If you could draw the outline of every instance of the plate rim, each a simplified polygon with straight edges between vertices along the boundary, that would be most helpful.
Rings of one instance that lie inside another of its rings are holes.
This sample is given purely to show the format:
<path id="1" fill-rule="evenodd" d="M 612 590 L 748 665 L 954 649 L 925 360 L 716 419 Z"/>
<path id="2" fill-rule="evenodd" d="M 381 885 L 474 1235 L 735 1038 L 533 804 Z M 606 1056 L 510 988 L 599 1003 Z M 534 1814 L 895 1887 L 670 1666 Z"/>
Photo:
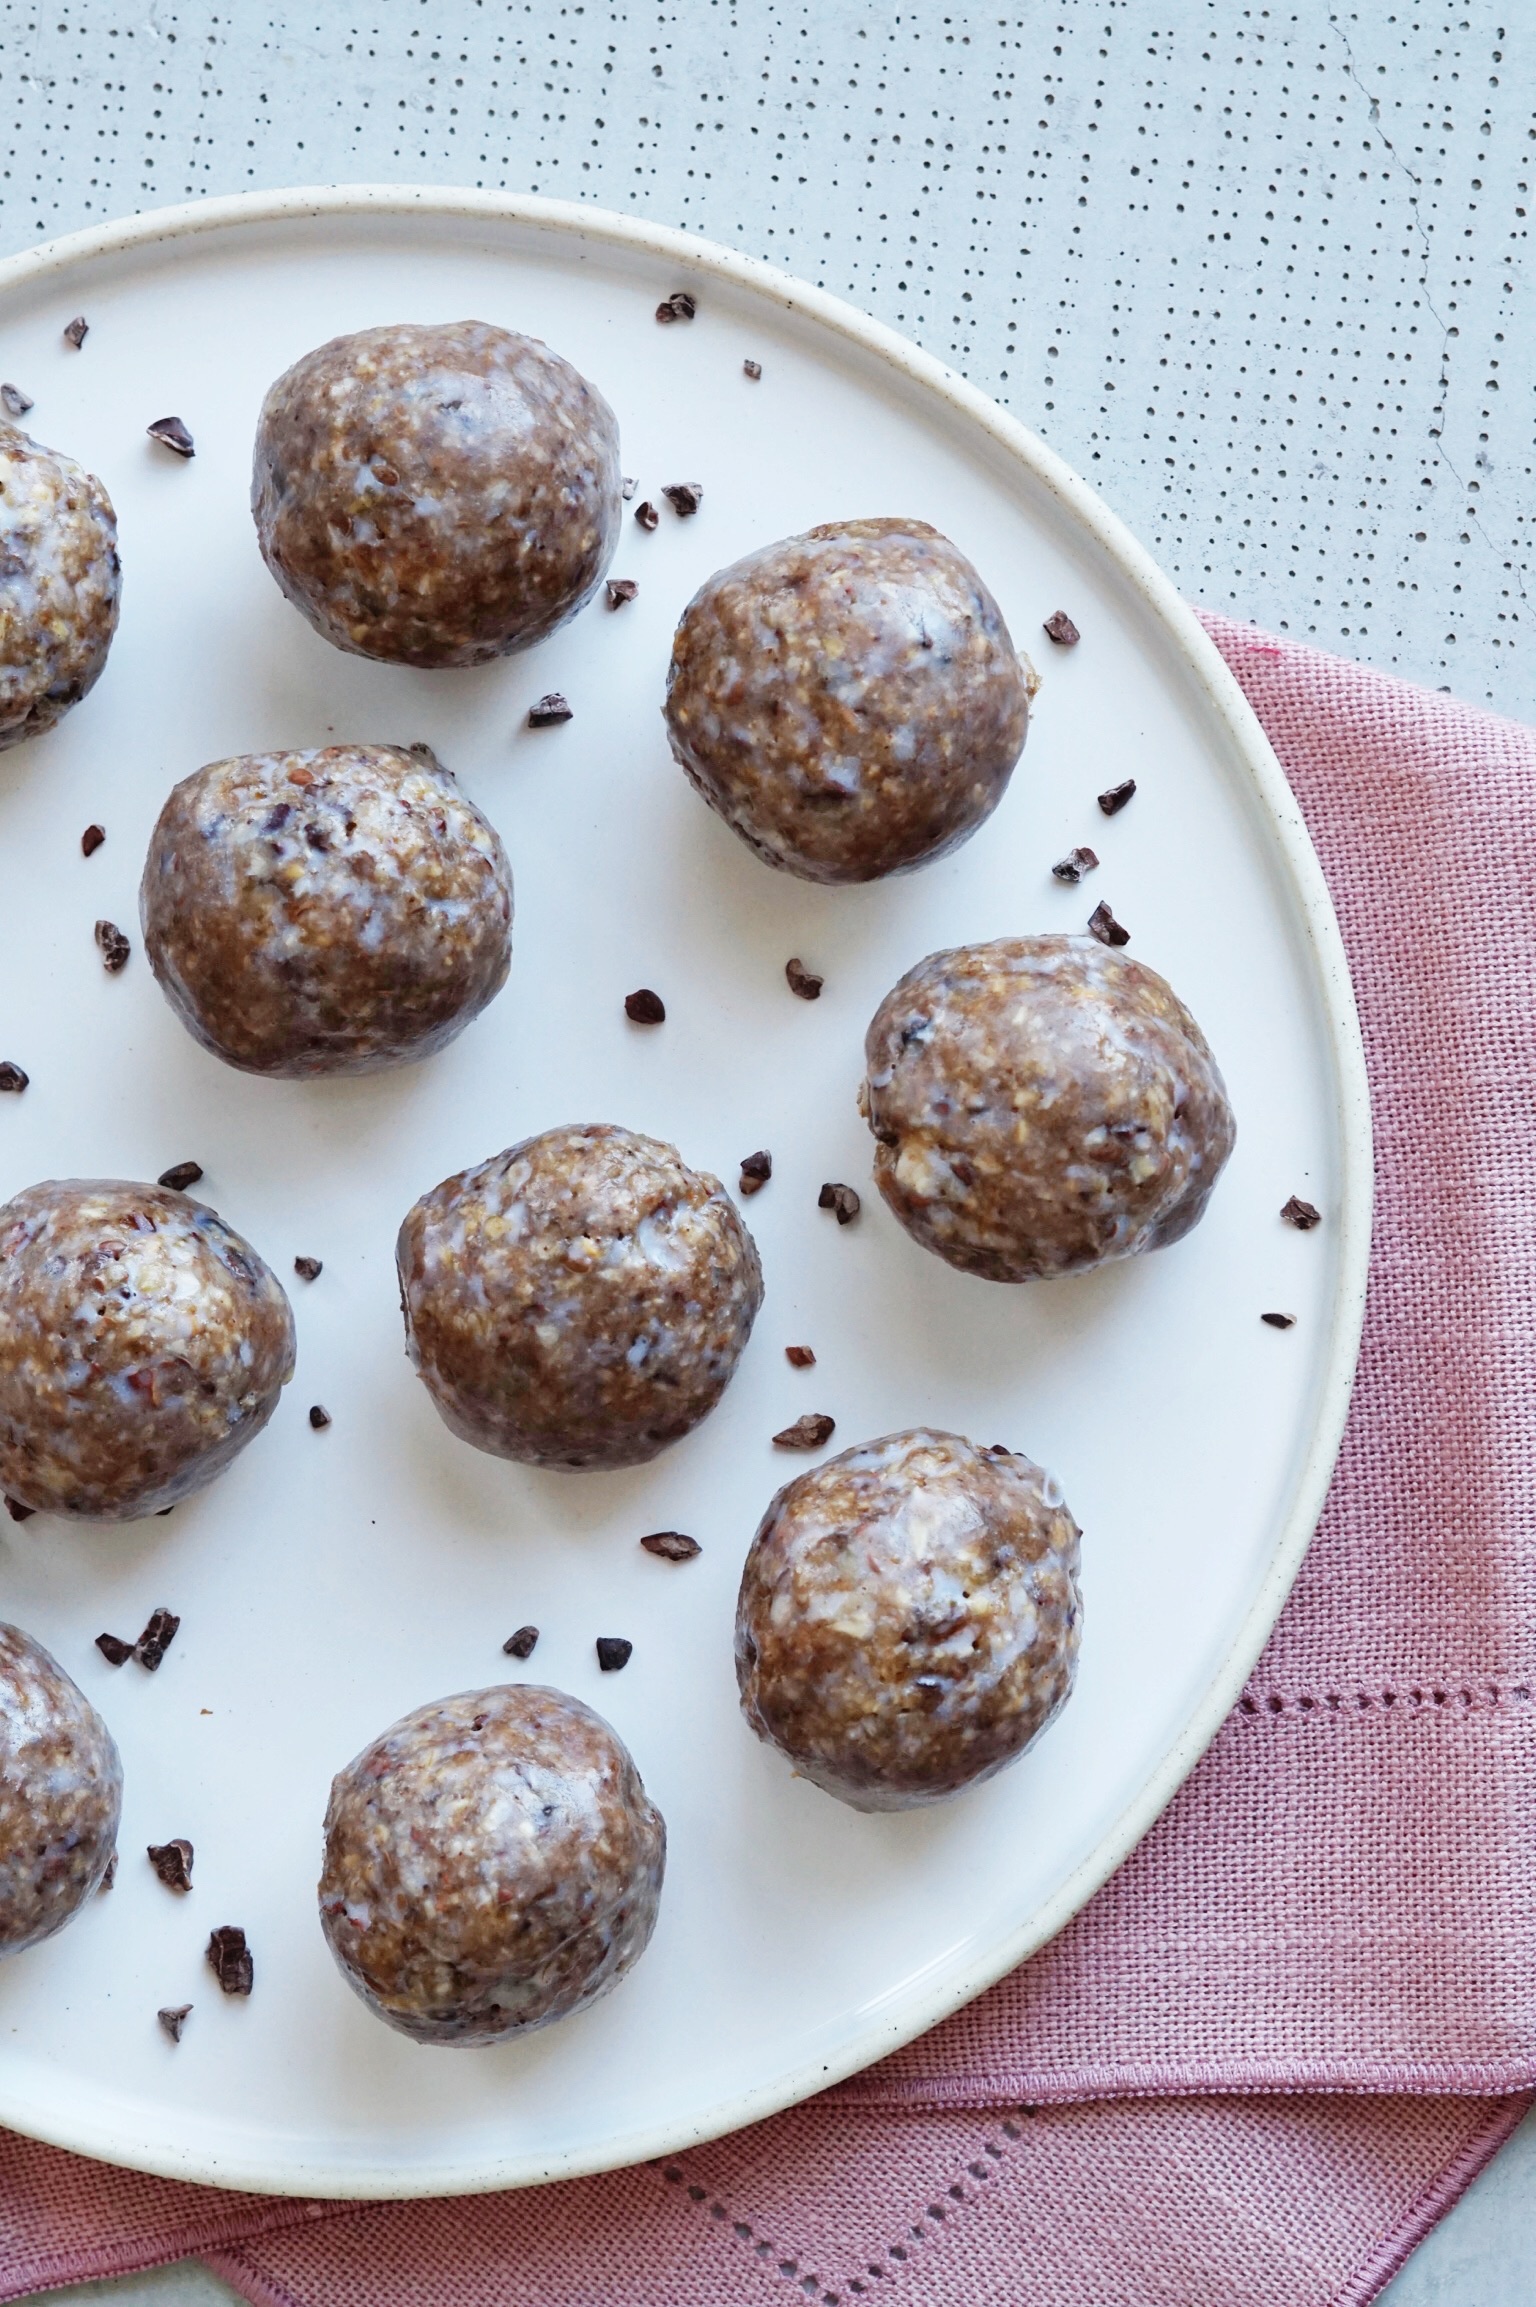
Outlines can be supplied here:
<path id="1" fill-rule="evenodd" d="M 528 227 L 672 262 L 683 278 L 725 281 L 806 317 L 884 364 L 986 438 L 1056 499 L 1069 522 L 1108 558 L 1183 659 L 1226 740 L 1233 767 L 1245 773 L 1309 952 L 1327 1031 L 1340 1137 L 1338 1275 L 1323 1374 L 1306 1451 L 1268 1567 L 1199 1705 L 1110 1831 L 1042 1906 L 985 1955 L 930 1978 L 898 2010 L 872 2019 L 852 2049 L 753 2087 L 689 2121 L 636 2130 L 597 2146 L 543 2158 L 525 2153 L 421 2169 L 362 2161 L 300 2172 L 208 2149 L 165 2147 L 122 2135 L 121 2119 L 58 2123 L 32 2113 L 24 2094 L 0 2084 L 0 2123 L 53 2146 L 162 2177 L 260 2193 L 356 2201 L 437 2197 L 553 2183 L 675 2154 L 785 2110 L 880 2061 L 964 2006 L 1055 1936 L 1134 1850 L 1176 1794 L 1233 1708 L 1288 1596 L 1317 1524 L 1344 1433 L 1363 1325 L 1371 1233 L 1374 1166 L 1369 1087 L 1351 976 L 1333 903 L 1302 814 L 1268 738 L 1231 670 L 1169 577 L 1084 479 L 1026 426 L 938 357 L 851 304 L 774 266 L 693 232 L 579 201 L 456 186 L 360 183 L 250 191 L 183 202 L 86 227 L 0 259 L 0 308 L 47 277 L 162 242 L 237 229 L 332 218 L 429 216 Z"/>

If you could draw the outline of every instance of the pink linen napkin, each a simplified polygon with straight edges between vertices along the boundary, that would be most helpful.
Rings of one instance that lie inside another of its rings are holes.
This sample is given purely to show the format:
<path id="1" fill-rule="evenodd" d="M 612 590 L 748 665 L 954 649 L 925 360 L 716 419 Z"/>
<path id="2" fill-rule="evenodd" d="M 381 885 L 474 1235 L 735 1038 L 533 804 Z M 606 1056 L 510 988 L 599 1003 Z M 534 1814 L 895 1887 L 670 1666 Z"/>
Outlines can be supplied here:
<path id="1" fill-rule="evenodd" d="M 1516 2124 L 1536 2083 L 1536 1870 L 1532 1870 L 1536 1479 L 1528 1438 L 1536 1381 L 1536 1188 L 1531 1107 L 1536 1076 L 1536 733 L 1245 627 L 1206 618 L 1289 773 L 1328 872 L 1355 975 L 1375 1102 L 1379 1201 L 1365 1341 L 1350 1427 L 1322 1524 L 1296 1590 L 1239 1706 L 1165 1818 L 1081 1916 L 1032 1962 L 920 2042 L 819 2100 L 677 2160 L 546 2189 L 425 2205 L 348 2206 L 264 2200 L 139 2178 L 0 2134 L 0 2298 L 198 2251 L 246 2297 L 267 2307 L 697 2307 L 799 2299 L 840 2307 L 870 2296 L 934 2307 L 1345 2307 L 1370 2299 Z"/>

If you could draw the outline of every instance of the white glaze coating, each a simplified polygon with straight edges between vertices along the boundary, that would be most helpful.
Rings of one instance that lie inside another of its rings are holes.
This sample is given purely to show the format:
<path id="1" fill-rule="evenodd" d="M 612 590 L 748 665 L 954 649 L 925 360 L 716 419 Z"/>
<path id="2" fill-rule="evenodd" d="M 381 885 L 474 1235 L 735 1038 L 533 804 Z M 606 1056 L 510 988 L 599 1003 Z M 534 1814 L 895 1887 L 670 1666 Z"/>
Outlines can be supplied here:
<path id="1" fill-rule="evenodd" d="M 93 687 L 104 666 L 118 619 L 120 576 L 114 509 L 101 482 L 68 457 L 43 446 L 15 427 L 0 422 L 0 751 L 50 728 Z"/>
<path id="2" fill-rule="evenodd" d="M 122 1799 L 122 1769 L 117 1748 L 103 1720 L 68 1675 L 42 1646 L 15 1626 L 0 1623 L 0 1956 L 17 1953 L 60 1930 L 99 1886 L 114 1853 Z"/>
<path id="3" fill-rule="evenodd" d="M 497 832 L 426 747 L 340 745 L 312 751 L 243 756 L 210 764 L 176 785 L 160 813 L 144 870 L 140 905 L 147 957 L 171 1004 L 203 1045 L 243 1071 L 290 1077 L 372 1072 L 424 1057 L 452 1040 L 502 988 L 510 966 L 511 873 Z"/>

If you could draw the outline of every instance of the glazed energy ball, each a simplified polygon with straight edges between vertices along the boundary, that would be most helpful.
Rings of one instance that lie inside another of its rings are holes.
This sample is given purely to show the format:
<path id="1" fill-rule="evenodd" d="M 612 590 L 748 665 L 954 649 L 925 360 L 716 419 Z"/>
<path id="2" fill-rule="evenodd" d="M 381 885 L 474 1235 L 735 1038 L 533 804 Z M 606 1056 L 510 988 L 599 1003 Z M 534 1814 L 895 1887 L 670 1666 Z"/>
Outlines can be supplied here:
<path id="1" fill-rule="evenodd" d="M 0 423 L 0 751 L 48 730 L 92 688 L 104 666 L 118 620 L 120 576 L 115 513 L 103 484 L 73 460 L 43 446 L 15 428 Z"/>
<path id="2" fill-rule="evenodd" d="M 1198 1222 L 1235 1141 L 1235 1124 L 1216 1062 L 1195 1020 L 1159 974 L 1090 938 L 1053 935 L 1009 939 L 932 954 L 900 980 L 878 1008 L 866 1037 L 867 1074 L 858 1100 L 878 1144 L 874 1171 L 882 1196 L 914 1239 L 963 1272 L 1006 1283 L 1080 1271 L 1176 1242 Z"/>
<path id="3" fill-rule="evenodd" d="M 643 1952 L 654 1930 L 665 1864 L 666 1831 L 619 1736 L 587 1705 L 554 1689 L 525 1685 L 488 1688 L 421 1707 L 395 1724 L 334 1779 L 325 1822 L 325 1860 L 318 1892 L 322 1929 L 349 1983 L 380 2019 L 418 2041 L 477 2046 L 525 2033 L 582 2009 L 615 1986 Z"/>
<path id="4" fill-rule="evenodd" d="M 25 1507 L 78 1519 L 125 1521 L 147 1516 L 207 1485 L 264 1428 L 294 1367 L 294 1327 L 286 1295 L 256 1252 L 210 1208 L 161 1187 L 114 1181 L 63 1181 L 35 1185 L 0 1208 L 0 1490 Z"/>
<path id="5" fill-rule="evenodd" d="M 314 751 L 252 755 L 212 763 L 175 786 L 157 821 L 141 885 L 141 917 L 150 965 L 176 1012 L 201 1044 L 241 1071 L 287 1077 L 367 1073 L 421 1058 L 450 1042 L 499 992 L 509 972 L 513 884 L 498 834 L 426 746 L 346 745 Z"/>
<path id="6" fill-rule="evenodd" d="M 998 1447 L 982 1450 L 960 1436 L 917 1428 L 847 1450 L 787 1484 L 774 1499 L 751 1545 L 738 1598 L 735 1647 L 742 1707 L 752 1727 L 818 1786 L 861 1811 L 892 1810 L 927 1804 L 993 1775 L 1023 1752 L 1060 1709 L 1072 1688 L 1079 1643 L 1079 1531 L 1054 1482 L 1029 1460 Z"/>
<path id="7" fill-rule="evenodd" d="M 115 1850 L 122 1799 L 122 1771 L 117 1747 L 100 1716 L 67 1674 L 35 1640 L 14 1626 L 0 1623 L 0 1956 L 16 1953 L 60 1931 L 99 1886 Z"/>
<path id="8" fill-rule="evenodd" d="M 756 1247 L 718 1179 L 689 1169 L 672 1146 L 616 1127 L 592 1125 L 550 1130 L 448 1180 L 418 1201 L 402 1225 L 396 1255 L 410 1353 L 447 1425 L 461 1438 L 500 1456 L 554 1468 L 612 1468 L 643 1463 L 692 1429 L 718 1402 L 747 1342 L 764 1291 Z"/>
<path id="9" fill-rule="evenodd" d="M 622 509 L 616 421 L 603 396 L 543 343 L 478 321 L 381 327 L 332 340 L 298 361 L 270 389 L 261 410 L 254 457 L 252 507 L 262 554 L 283 592 L 329 642 L 364 657 L 425 667 L 473 665 L 527 647 L 573 616 L 596 591 L 616 545 Z"/>
<path id="10" fill-rule="evenodd" d="M 1023 746 L 1035 676 L 1015 650 L 999 608 L 973 567 L 949 540 L 918 520 L 874 519 L 830 524 L 761 549 L 710 578 L 688 605 L 674 639 L 664 711 L 673 753 L 703 798 L 766 862 L 814 882 L 865 882 L 924 863 L 961 844 L 997 806 Z"/>

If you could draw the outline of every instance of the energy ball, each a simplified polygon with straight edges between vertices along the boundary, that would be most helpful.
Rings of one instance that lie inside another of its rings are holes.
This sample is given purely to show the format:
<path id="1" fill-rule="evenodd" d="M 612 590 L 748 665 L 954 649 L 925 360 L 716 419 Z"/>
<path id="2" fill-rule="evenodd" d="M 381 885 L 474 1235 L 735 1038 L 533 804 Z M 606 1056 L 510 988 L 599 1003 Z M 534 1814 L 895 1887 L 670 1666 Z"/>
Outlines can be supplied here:
<path id="1" fill-rule="evenodd" d="M 77 1180 L 36 1184 L 0 1208 L 0 1490 L 22 1506 L 75 1519 L 123 1522 L 151 1515 L 210 1483 L 266 1425 L 294 1368 L 294 1327 L 286 1294 L 256 1252 L 212 1210 L 180 1193 L 134 1182 Z"/>
<path id="2" fill-rule="evenodd" d="M 543 343 L 478 321 L 444 325 L 394 325 L 334 339 L 298 360 L 269 390 L 259 415 L 251 503 L 261 551 L 281 589 L 323 637 L 352 654 L 421 667 L 470 666 L 528 647 L 554 631 L 593 597 L 616 547 L 622 511 L 617 424 L 604 397 Z"/>
<path id="3" fill-rule="evenodd" d="M 880 1004 L 866 1035 L 866 1076 L 858 1100 L 877 1142 L 874 1177 L 887 1204 L 915 1240 L 961 1271 L 1002 1283 L 1079 1272 L 1176 1242 L 1197 1224 L 1234 1144 L 1235 1125 L 1217 1062 L 1193 1017 L 1158 973 L 1085 935 L 1009 938 L 932 954 L 904 976 Z"/>
<path id="4" fill-rule="evenodd" d="M 324 1934 L 348 1982 L 373 2012 L 396 2030 L 422 2042 L 478 2046 L 530 2032 L 587 2006 L 615 1986 L 642 1954 L 654 1930 L 665 1865 L 666 1829 L 617 1733 L 584 1703 L 555 1689 L 523 1684 L 472 1691 L 414 1710 L 382 1735 L 333 1780 L 318 1903 Z"/>
<path id="5" fill-rule="evenodd" d="M 102 483 L 72 459 L 45 447 L 16 428 L 0 423 L 0 751 L 52 728 L 90 690 L 102 672 L 119 618 L 120 575 L 115 512 Z"/>
<path id="6" fill-rule="evenodd" d="M 619 1127 L 590 1125 L 554 1128 L 447 1180 L 417 1202 L 401 1227 L 396 1254 L 409 1351 L 445 1423 L 457 1436 L 495 1455 L 559 1469 L 616 1468 L 644 1463 L 695 1427 L 720 1399 L 745 1346 L 764 1294 L 758 1251 L 719 1180 L 689 1169 L 673 1147 Z"/>
<path id="7" fill-rule="evenodd" d="M 998 804 L 1022 749 L 1036 677 L 1015 649 L 997 604 L 971 564 L 947 539 L 919 520 L 869 519 L 829 524 L 756 551 L 712 577 L 689 602 L 674 639 L 664 711 L 673 754 L 705 801 L 769 864 L 820 884 L 870 881 L 938 858 L 968 838 Z"/>
<path id="8" fill-rule="evenodd" d="M 1072 1687 L 1080 1638 L 1079 1531 L 1054 1482 L 1028 1459 L 998 1447 L 984 1450 L 958 1435 L 918 1428 L 851 1448 L 785 1485 L 772 1502 L 749 1549 L 739 1595 L 734 1646 L 742 1708 L 753 1729 L 820 1788 L 862 1811 L 898 1810 L 931 1803 L 994 1775 L 1025 1751 L 1063 1705 Z"/>
<path id="9" fill-rule="evenodd" d="M 119 1752 L 104 1722 L 71 1678 L 33 1638 L 11 1624 L 0 1624 L 0 1957 L 37 1944 L 63 1928 L 100 1885 L 116 1848 L 123 1786 Z"/>
<path id="10" fill-rule="evenodd" d="M 426 746 L 344 745 L 313 751 L 250 755 L 212 763 L 175 786 L 155 827 L 141 885 L 141 917 L 149 963 L 174 1009 L 203 1047 L 244 1072 L 292 1078 L 373 1072 L 423 1058 L 451 1041 L 493 998 L 508 977 L 513 898 L 510 870 L 497 833 Z"/>

